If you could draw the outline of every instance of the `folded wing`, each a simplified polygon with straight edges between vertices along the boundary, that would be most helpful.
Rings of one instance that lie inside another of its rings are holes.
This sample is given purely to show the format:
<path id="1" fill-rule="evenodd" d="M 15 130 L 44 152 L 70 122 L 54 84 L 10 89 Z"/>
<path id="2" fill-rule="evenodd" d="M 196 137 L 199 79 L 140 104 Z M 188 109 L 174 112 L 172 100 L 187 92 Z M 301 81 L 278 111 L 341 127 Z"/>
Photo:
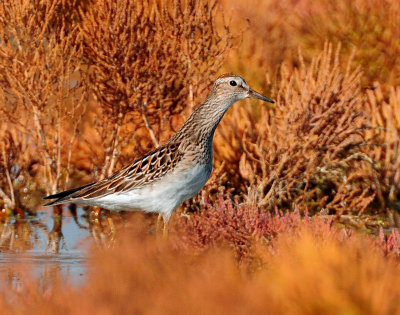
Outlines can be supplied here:
<path id="1" fill-rule="evenodd" d="M 179 150 L 180 143 L 168 143 L 150 152 L 126 167 L 115 173 L 111 176 L 103 180 L 48 196 L 43 199 L 56 199 L 44 205 L 48 206 L 71 202 L 76 202 L 93 199 L 108 195 L 131 190 L 148 185 L 160 178 L 167 172 L 171 171 L 181 159 L 184 153 Z"/>

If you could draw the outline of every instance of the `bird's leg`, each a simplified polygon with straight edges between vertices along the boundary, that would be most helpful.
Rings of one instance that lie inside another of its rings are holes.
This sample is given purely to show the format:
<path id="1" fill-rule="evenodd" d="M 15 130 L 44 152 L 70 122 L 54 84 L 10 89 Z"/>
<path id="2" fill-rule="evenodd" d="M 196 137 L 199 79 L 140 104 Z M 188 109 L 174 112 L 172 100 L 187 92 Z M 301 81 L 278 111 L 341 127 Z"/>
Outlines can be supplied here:
<path id="1" fill-rule="evenodd" d="M 166 239 L 168 238 L 168 222 L 165 222 L 164 220 L 163 231 L 163 238 Z"/>
<path id="2" fill-rule="evenodd" d="M 91 208 L 90 217 L 90 218 L 95 221 L 97 220 L 98 222 L 101 212 L 101 208 L 97 206 L 92 206 L 94 207 L 89 207 Z"/>
<path id="3" fill-rule="evenodd" d="M 161 229 L 161 224 L 162 216 L 163 215 L 159 214 L 156 222 L 156 234 L 158 234 L 159 233 Z"/>
<path id="4" fill-rule="evenodd" d="M 170 217 L 170 215 L 166 214 L 164 215 L 163 216 L 163 238 L 166 239 L 168 238 L 168 224 Z"/>
<path id="5" fill-rule="evenodd" d="M 110 229 L 110 240 L 112 243 L 115 239 L 116 235 L 116 231 L 114 223 L 112 217 L 108 216 L 107 217 L 107 221 L 109 225 Z"/>

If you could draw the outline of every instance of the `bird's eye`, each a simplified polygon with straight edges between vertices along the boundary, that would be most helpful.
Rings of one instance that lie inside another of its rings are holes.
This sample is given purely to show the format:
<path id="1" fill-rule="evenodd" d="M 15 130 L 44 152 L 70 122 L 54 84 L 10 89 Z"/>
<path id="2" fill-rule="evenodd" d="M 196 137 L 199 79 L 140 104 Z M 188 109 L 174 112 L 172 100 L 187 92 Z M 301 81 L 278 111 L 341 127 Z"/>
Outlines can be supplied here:
<path id="1" fill-rule="evenodd" d="M 237 85 L 236 81 L 232 80 L 231 82 L 230 80 L 230 85 L 232 86 L 236 86 Z"/>

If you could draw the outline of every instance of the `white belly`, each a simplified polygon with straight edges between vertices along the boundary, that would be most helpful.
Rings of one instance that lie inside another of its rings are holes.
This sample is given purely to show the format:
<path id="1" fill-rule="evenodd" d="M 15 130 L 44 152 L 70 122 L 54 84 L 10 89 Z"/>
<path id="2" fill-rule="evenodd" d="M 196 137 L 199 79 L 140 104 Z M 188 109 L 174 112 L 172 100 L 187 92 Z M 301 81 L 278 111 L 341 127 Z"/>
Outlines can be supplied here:
<path id="1" fill-rule="evenodd" d="M 166 221 L 169 219 L 172 213 L 181 203 L 197 194 L 205 184 L 211 175 L 211 170 L 207 169 L 205 165 L 198 165 L 190 170 L 171 174 L 166 176 L 162 179 L 153 183 L 153 184 L 125 192 L 122 192 L 101 197 L 94 200 L 90 200 L 90 204 L 99 206 L 105 209 L 123 211 L 130 211 L 141 210 L 147 212 L 154 212 L 161 213 Z"/>

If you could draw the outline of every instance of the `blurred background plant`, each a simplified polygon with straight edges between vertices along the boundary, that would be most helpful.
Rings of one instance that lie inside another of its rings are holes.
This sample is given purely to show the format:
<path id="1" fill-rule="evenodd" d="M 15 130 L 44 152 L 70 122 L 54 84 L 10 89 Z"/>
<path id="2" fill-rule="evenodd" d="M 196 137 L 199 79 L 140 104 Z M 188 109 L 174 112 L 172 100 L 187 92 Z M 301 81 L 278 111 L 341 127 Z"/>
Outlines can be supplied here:
<path id="1" fill-rule="evenodd" d="M 320 51 L 326 41 L 330 42 L 335 45 L 342 44 L 342 54 L 349 56 L 355 52 L 354 58 L 355 66 L 362 66 L 362 86 L 371 86 L 377 79 L 384 87 L 399 84 L 400 69 L 397 56 L 400 52 L 398 17 L 400 13 L 400 3 L 395 0 L 362 0 L 350 1 L 318 0 L 314 1 L 304 0 L 285 0 L 281 1 L 271 0 L 254 0 L 251 6 L 241 1 L 223 1 L 225 12 L 229 13 L 236 29 L 243 31 L 241 45 L 230 53 L 230 57 L 225 64 L 229 71 L 237 71 L 244 74 L 262 86 L 279 74 L 279 69 L 283 61 L 289 66 L 298 65 L 299 61 L 297 51 L 301 49 L 303 58 L 308 62 Z M 265 78 L 266 71 L 274 76 Z"/>
<path id="2" fill-rule="evenodd" d="M 350 309 L 357 313 L 368 312 L 389 314 L 398 312 L 400 292 L 399 286 L 393 286 L 400 278 L 396 256 L 400 254 L 400 234 L 394 231 L 389 238 L 380 237 L 376 240 L 370 236 L 355 234 L 348 230 L 332 226 L 331 221 L 318 216 L 302 218 L 299 213 L 270 216 L 263 211 L 249 208 L 240 210 L 233 204 L 231 210 L 220 207 L 208 209 L 207 216 L 212 221 L 203 220 L 199 223 L 197 215 L 187 232 L 190 237 L 185 239 L 184 235 L 162 242 L 149 233 L 146 222 L 137 217 L 124 230 L 114 248 L 94 251 L 91 257 L 92 267 L 85 285 L 77 287 L 65 286 L 66 282 L 55 277 L 53 286 L 38 285 L 36 281 L 27 281 L 22 289 L 9 290 L 3 294 L 0 306 L 4 311 L 15 313 L 86 313 L 93 311 L 112 314 L 121 312 L 138 313 L 196 313 L 200 310 L 209 313 L 231 313 L 253 311 L 260 314 L 268 310 L 278 314 L 297 313 L 326 313 L 334 309 L 341 313 Z M 244 219 L 247 215 L 260 219 L 257 225 L 252 224 L 246 232 L 246 242 L 235 248 L 249 257 L 248 246 L 252 244 L 252 254 L 258 256 L 256 264 L 237 264 L 229 247 L 212 247 L 207 238 L 202 245 L 199 241 L 207 235 L 197 234 L 199 226 L 207 225 L 213 236 L 217 235 L 211 226 L 224 233 L 223 238 L 230 235 L 233 239 L 245 231 L 244 220 L 237 220 L 241 230 L 236 233 L 235 228 L 227 229 L 227 225 L 219 225 L 226 220 L 230 223 L 237 209 L 240 213 L 240 217 Z M 263 231 L 268 238 L 256 241 L 261 235 L 257 233 L 252 237 L 247 234 L 253 231 Z M 20 303 L 13 303 L 17 299 Z"/>

